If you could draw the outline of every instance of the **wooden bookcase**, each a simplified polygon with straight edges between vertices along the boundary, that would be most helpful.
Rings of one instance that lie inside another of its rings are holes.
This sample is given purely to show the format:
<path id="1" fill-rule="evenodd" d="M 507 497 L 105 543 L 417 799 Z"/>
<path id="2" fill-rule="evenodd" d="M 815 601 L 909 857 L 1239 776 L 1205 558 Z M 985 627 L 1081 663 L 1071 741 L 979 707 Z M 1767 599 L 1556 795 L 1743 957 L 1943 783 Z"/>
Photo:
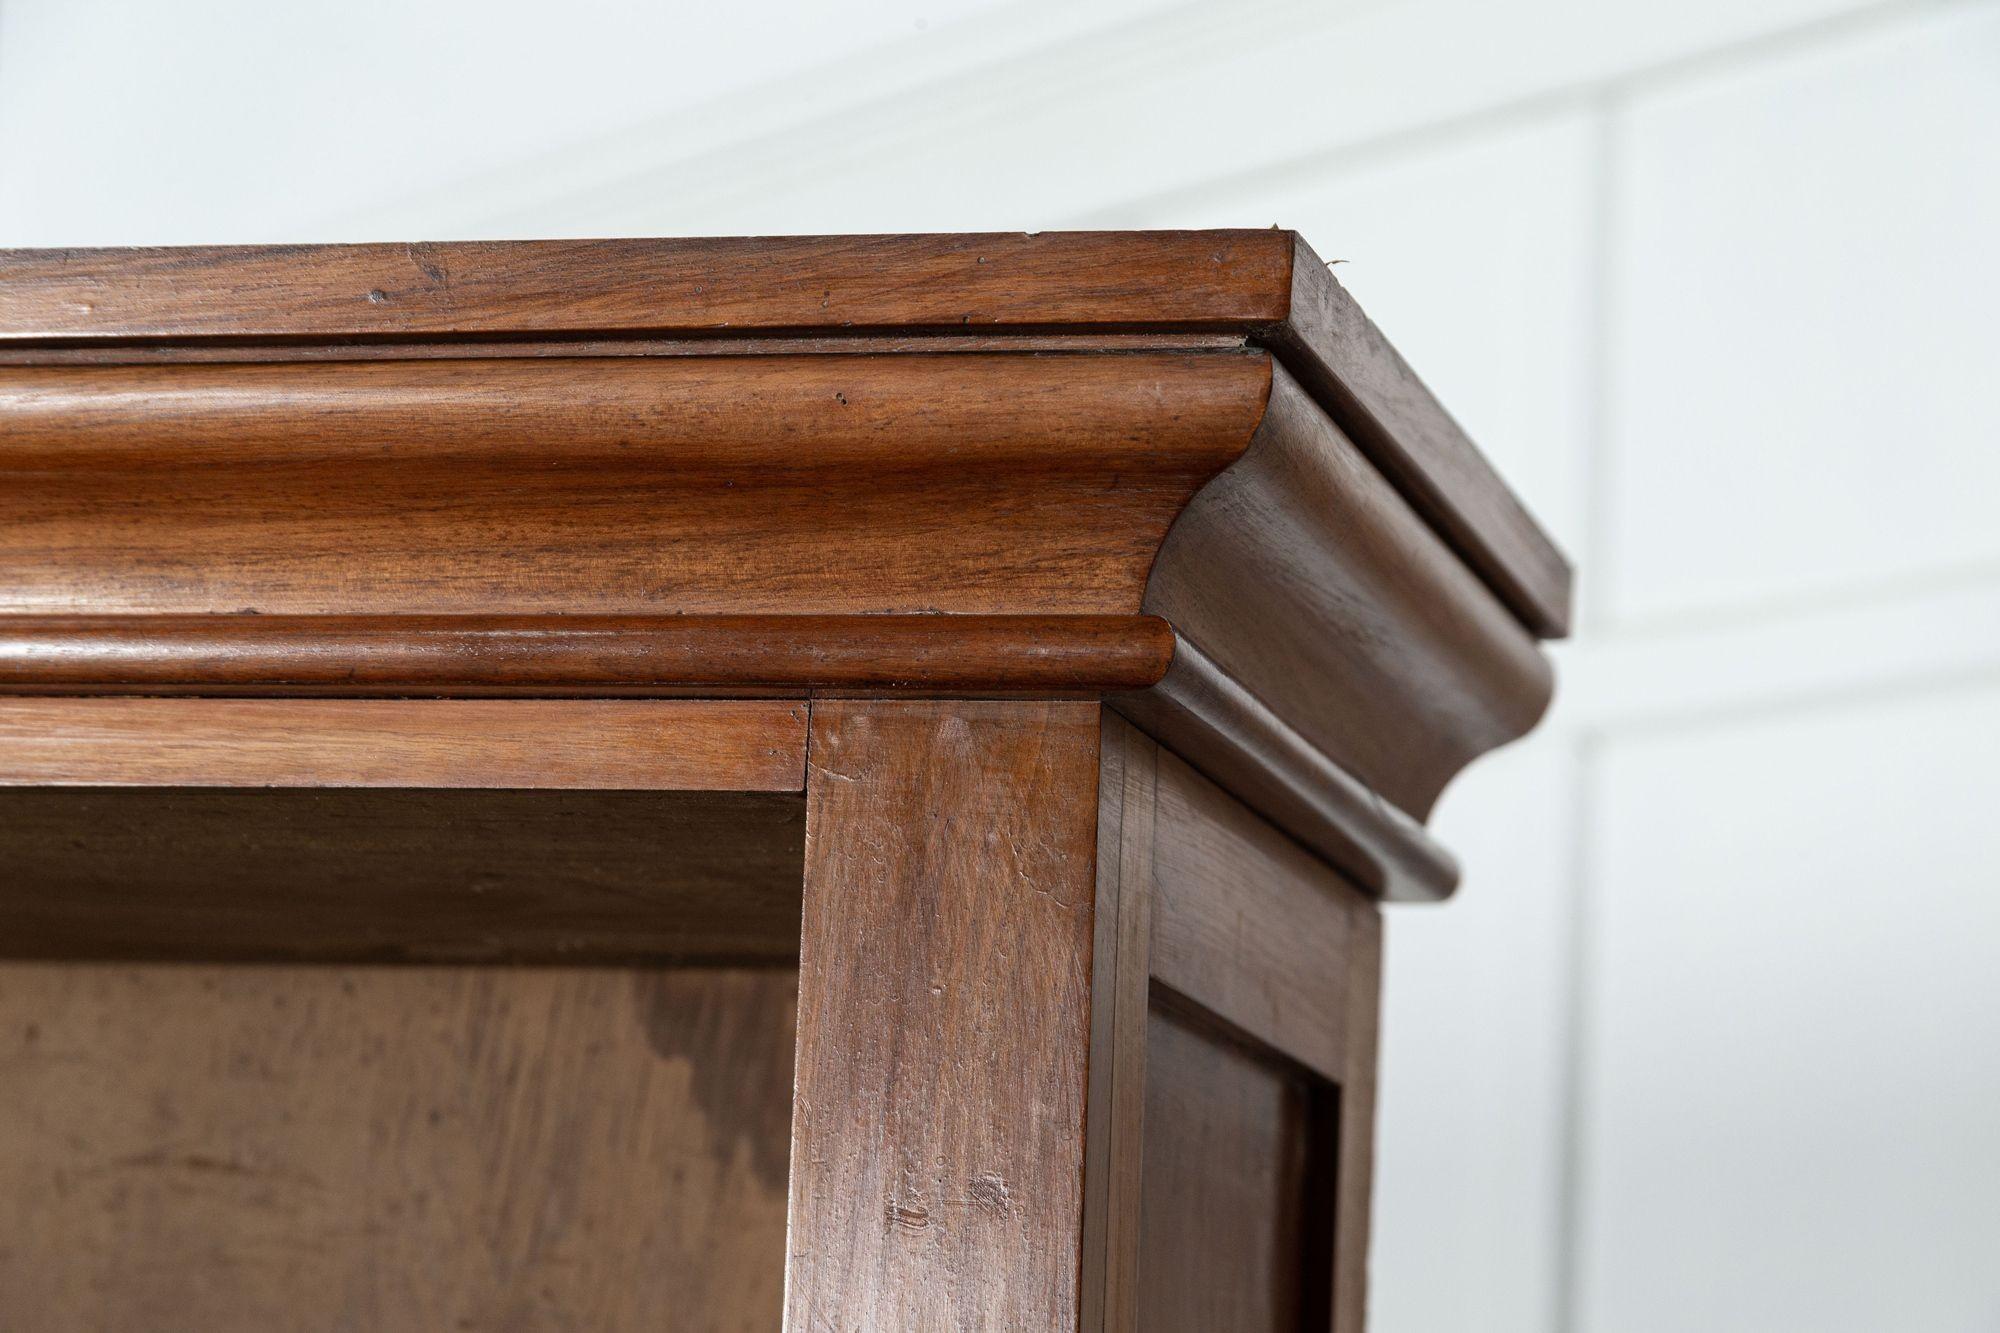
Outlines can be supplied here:
<path id="1" fill-rule="evenodd" d="M 1425 389 L 1292 233 L 1248 231 L 0 252 L 0 1326 L 28 1328 L 817 1328 L 1360 1329 L 1363 1325 L 1382 900 L 1445 897 L 1457 871 L 1422 826 L 1441 787 L 1471 759 L 1533 726 L 1552 689 L 1539 641 L 1565 631 L 1569 568 Z"/>

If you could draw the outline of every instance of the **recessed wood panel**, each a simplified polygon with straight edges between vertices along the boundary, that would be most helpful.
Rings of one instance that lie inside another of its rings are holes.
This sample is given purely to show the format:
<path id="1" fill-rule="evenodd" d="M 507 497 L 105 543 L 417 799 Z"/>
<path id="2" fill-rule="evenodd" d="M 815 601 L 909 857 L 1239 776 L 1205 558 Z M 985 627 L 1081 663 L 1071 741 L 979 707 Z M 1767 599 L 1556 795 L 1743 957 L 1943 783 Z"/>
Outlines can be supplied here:
<path id="1" fill-rule="evenodd" d="M 1333 1089 L 1290 1063 L 1255 1052 L 1155 1004 L 1148 1023 L 1139 1253 L 1139 1328 L 1149 1333 L 1211 1333 L 1215 1330 L 1323 1333 L 1329 1327 L 1334 1201 L 1331 1167 L 1338 1133 Z"/>
<path id="2" fill-rule="evenodd" d="M 1100 991 L 1092 1068 L 1091 1241 L 1104 1269 L 1106 1328 L 1296 1326 L 1362 1333 L 1365 1316 L 1380 928 L 1377 908 L 1299 846 L 1138 730 L 1112 717 L 1105 724 L 1098 885 Z M 1187 1302 L 1172 1294 L 1183 1281 L 1200 1288 Z M 1140 972 L 1136 999 L 1128 991 L 1132 966 Z"/>
<path id="3" fill-rule="evenodd" d="M 454 1329 L 773 1330 L 780 1319 L 796 973 L 788 971 L 45 966 L 0 964 L 0 1328 L 27 1330 L 144 1329 L 157 1333 L 261 1333 L 278 1328 L 423 1333 Z"/>

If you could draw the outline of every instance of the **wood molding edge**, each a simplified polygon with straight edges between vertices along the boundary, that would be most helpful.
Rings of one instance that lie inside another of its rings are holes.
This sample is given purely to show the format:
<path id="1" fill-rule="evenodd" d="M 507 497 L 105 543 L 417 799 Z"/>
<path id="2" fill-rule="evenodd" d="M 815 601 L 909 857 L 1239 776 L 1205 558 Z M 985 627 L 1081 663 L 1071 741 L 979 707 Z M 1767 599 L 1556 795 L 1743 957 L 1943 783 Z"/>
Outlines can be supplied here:
<path id="1" fill-rule="evenodd" d="M 1539 639 L 1560 639 L 1570 632 L 1574 578 L 1569 562 L 1452 417 L 1301 236 L 1293 232 L 1291 297 L 1286 318 L 1255 333 L 1256 341 L 1269 347 L 1407 500 Z"/>
<path id="2" fill-rule="evenodd" d="M 1218 670 L 1336 768 L 1421 822 L 1446 784 L 1472 760 L 1531 729 L 1554 691 L 1551 667 L 1531 635 L 1282 367 L 1274 367 L 1269 406 L 1248 450 L 1196 494 L 1167 534 L 1151 571 L 1141 609 L 1170 621 L 1183 645 L 1197 644 Z"/>
<path id="3" fill-rule="evenodd" d="M 474 695 L 505 692 L 581 695 L 668 694 L 744 691 L 886 691 L 900 693 L 1086 694 L 1145 688 L 1162 679 L 1173 650 L 1172 629 L 1157 617 L 1138 615 L 947 615 L 425 616 L 100 615 L 96 616 L 0 616 L 0 691 L 23 693 L 389 694 Z"/>
<path id="4" fill-rule="evenodd" d="M 1415 819 L 1382 799 L 1309 742 L 1193 644 L 1181 640 L 1164 679 L 1153 689 L 1116 696 L 1111 705 L 1146 733 L 1348 876 L 1367 892 L 1390 901 L 1439 901 L 1452 895 L 1460 877 L 1456 861 Z"/>
<path id="5" fill-rule="evenodd" d="M 315 341 L 352 357 L 360 344 L 509 342 L 578 343 L 691 339 L 716 351 L 747 337 L 798 341 L 793 349 L 827 351 L 838 340 L 937 335 L 1082 336 L 1091 341 L 1148 334 L 1249 336 L 1271 349 L 1447 542 L 1539 637 L 1562 637 L 1570 623 L 1570 565 L 1445 410 L 1296 232 L 1267 230 L 562 241 L 386 245 L 0 251 L 0 346 L 6 360 L 241 355 L 241 344 L 263 345 L 264 355 L 308 356 Z M 774 290 L 764 280 L 774 267 L 814 277 Z M 874 277 L 890 266 L 917 276 L 885 290 Z M 1088 298 L 1078 295 L 1078 275 L 1088 273 Z"/>

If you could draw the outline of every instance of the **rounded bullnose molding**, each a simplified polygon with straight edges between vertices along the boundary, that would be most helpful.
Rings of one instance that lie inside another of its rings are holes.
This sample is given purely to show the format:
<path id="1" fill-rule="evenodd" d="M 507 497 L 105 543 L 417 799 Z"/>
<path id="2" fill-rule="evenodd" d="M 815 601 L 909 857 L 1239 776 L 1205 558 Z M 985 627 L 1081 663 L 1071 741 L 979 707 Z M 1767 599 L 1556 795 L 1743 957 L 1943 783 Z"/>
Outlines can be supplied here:
<path id="1" fill-rule="evenodd" d="M 462 696 L 560 692 L 601 696 L 765 692 L 887 691 L 905 693 L 1037 695 L 1148 688 L 1162 679 L 1174 649 L 1172 629 L 1157 617 L 1118 615 L 1028 616 L 987 615 L 405 616 L 124 615 L 120 616 L 0 616 L 0 693 L 420 694 Z"/>

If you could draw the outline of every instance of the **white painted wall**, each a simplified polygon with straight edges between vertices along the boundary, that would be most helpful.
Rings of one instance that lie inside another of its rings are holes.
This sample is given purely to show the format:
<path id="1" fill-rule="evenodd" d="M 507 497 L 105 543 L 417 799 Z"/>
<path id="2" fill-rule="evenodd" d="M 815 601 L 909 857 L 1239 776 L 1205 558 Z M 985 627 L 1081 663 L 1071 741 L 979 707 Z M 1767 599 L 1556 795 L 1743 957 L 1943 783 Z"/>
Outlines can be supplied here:
<path id="1" fill-rule="evenodd" d="M 1303 229 L 1583 565 L 1584 627 L 1560 652 L 1560 702 L 1537 737 L 1476 767 L 1447 793 L 1438 824 L 1471 869 L 1456 903 L 1392 916 L 1374 1316 L 1384 1333 L 1811 1329 L 1819 1333 L 2000 1329 L 2000 664 L 2000 0 L 1346 0 L 1342 3 L 978 0 L 690 5 L 114 3 L 110 0 L 0 0 L 0 243 L 34 244 L 1275 223 Z"/>

